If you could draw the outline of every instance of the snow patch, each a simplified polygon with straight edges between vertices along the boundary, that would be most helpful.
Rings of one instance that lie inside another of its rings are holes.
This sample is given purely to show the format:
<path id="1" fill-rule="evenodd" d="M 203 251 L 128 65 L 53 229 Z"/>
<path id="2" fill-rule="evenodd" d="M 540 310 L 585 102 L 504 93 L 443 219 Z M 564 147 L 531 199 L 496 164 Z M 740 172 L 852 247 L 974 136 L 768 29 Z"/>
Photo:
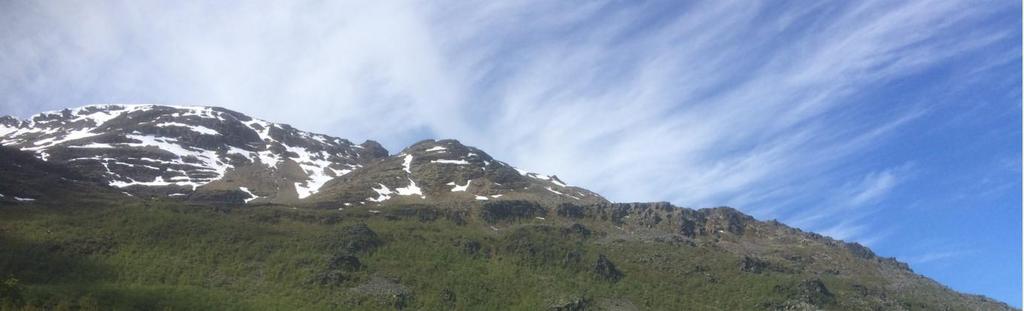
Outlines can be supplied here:
<path id="1" fill-rule="evenodd" d="M 411 174 L 411 165 L 413 158 L 413 156 L 411 155 L 406 155 L 404 159 L 403 166 L 403 167 L 406 172 Z"/>
<path id="2" fill-rule="evenodd" d="M 285 146 L 288 151 L 296 154 L 299 156 L 290 158 L 294 161 L 301 167 L 306 174 L 308 179 L 305 181 L 295 183 L 295 187 L 298 194 L 298 199 L 303 199 L 319 191 L 322 186 L 332 179 L 339 176 L 329 176 L 328 169 L 332 162 L 327 160 L 327 156 L 326 152 L 314 153 L 309 152 L 306 148 Z M 350 170 L 330 170 L 335 174 L 342 173 L 341 175 L 347 174 Z"/>
<path id="3" fill-rule="evenodd" d="M 442 146 L 437 146 L 430 148 L 424 151 L 428 152 L 443 151 L 447 150 L 446 149 L 446 148 Z"/>
<path id="4" fill-rule="evenodd" d="M 409 180 L 410 184 L 408 186 L 396 189 L 398 195 L 406 196 L 411 195 L 419 195 L 421 198 L 426 199 L 421 190 L 411 178 Z"/>
<path id="5" fill-rule="evenodd" d="M 390 199 L 390 195 L 394 192 L 385 185 L 381 183 L 377 184 L 381 187 L 377 188 L 375 187 L 371 189 L 378 193 L 378 198 L 368 198 L 369 201 L 378 202 L 382 202 L 386 200 Z"/>
<path id="6" fill-rule="evenodd" d="M 458 185 L 454 182 L 450 182 L 446 185 L 450 185 L 454 187 L 450 191 L 452 192 L 462 192 L 467 191 L 468 188 L 472 181 L 473 180 L 468 180 L 465 185 Z"/>
<path id="7" fill-rule="evenodd" d="M 550 187 L 546 187 L 544 188 L 551 192 L 556 194 L 565 196 L 570 197 L 577 200 L 580 200 L 581 198 L 571 195 L 563 193 L 560 192 L 555 190 Z"/>
<path id="8" fill-rule="evenodd" d="M 250 198 L 246 199 L 244 199 L 244 203 L 247 203 L 253 200 L 260 198 L 260 197 L 251 192 L 247 187 L 239 187 L 239 191 L 240 190 L 244 192 L 250 196 Z"/>
<path id="9" fill-rule="evenodd" d="M 520 175 L 550 182 L 560 187 L 567 187 L 569 186 L 561 182 L 556 178 L 552 176 L 544 175 L 531 172 L 517 168 L 513 167 Z"/>
<path id="10" fill-rule="evenodd" d="M 471 164 L 468 161 L 464 160 L 453 160 L 442 159 L 438 160 L 432 160 L 431 163 L 451 164 L 462 165 L 467 165 Z"/>

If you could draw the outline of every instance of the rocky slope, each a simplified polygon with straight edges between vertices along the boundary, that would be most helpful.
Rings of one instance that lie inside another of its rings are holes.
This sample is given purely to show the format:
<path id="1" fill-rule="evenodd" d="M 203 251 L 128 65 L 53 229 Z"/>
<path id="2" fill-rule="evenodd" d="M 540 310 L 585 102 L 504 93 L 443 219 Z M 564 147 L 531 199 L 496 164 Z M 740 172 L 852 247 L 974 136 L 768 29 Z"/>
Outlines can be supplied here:
<path id="1" fill-rule="evenodd" d="M 83 175 L 106 180 L 108 184 L 131 194 L 169 196 L 201 202 L 240 203 L 280 203 L 319 202 L 325 205 L 377 204 L 386 200 L 474 201 L 507 198 L 530 198 L 553 203 L 575 201 L 586 203 L 605 202 L 603 198 L 587 190 L 566 185 L 556 177 L 526 172 L 494 159 L 479 149 L 465 146 L 454 140 L 421 142 L 392 157 L 379 143 L 369 141 L 356 145 L 345 139 L 301 131 L 286 125 L 259 120 L 227 109 L 210 107 L 178 107 L 147 105 L 99 105 L 41 113 L 23 121 L 10 117 L 0 117 L 0 145 L 31 152 L 44 161 L 65 164 Z M 330 181 L 330 191 L 317 195 Z"/>

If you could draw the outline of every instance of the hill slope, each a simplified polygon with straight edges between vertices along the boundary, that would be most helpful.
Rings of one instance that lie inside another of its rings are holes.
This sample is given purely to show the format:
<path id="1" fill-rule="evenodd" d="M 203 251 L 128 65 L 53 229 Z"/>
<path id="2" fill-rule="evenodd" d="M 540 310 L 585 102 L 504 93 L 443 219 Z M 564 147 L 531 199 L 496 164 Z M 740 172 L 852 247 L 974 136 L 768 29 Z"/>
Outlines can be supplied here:
<path id="1" fill-rule="evenodd" d="M 730 208 L 688 209 L 665 203 L 610 203 L 599 195 L 564 183 L 556 177 L 524 172 L 454 140 L 425 140 L 391 156 L 371 142 L 358 146 L 325 136 L 325 145 L 308 145 L 318 137 L 280 125 L 267 126 L 271 138 L 238 143 L 220 128 L 255 122 L 237 113 L 215 108 L 185 108 L 104 106 L 101 110 L 82 108 L 25 122 L 7 118 L 7 135 L 0 138 L 11 146 L 0 150 L 0 279 L 0 309 L 131 309 L 304 310 L 363 309 L 496 310 L 1013 310 L 1009 306 L 983 297 L 960 294 L 916 273 L 895 259 L 878 257 L 868 248 L 797 230 L 773 221 L 759 221 Z M 294 193 L 315 174 L 301 166 L 308 159 L 293 150 L 320 150 L 323 172 L 352 165 L 301 199 Z M 165 116 L 192 116 L 174 121 L 193 125 L 215 119 L 220 121 L 200 125 L 219 132 L 208 145 L 193 146 L 188 133 L 159 131 Z M 145 176 L 186 176 L 188 185 L 144 183 L 124 186 L 122 178 L 140 181 Z M 210 162 L 227 165 L 216 176 L 208 174 Z M 136 146 L 145 134 L 157 145 Z M 278 168 L 265 164 L 262 157 L 275 157 Z M 233 148 L 247 150 L 253 158 L 227 151 Z M 287 174 L 289 162 L 301 168 Z M 100 148 L 79 148 L 102 143 Z"/>

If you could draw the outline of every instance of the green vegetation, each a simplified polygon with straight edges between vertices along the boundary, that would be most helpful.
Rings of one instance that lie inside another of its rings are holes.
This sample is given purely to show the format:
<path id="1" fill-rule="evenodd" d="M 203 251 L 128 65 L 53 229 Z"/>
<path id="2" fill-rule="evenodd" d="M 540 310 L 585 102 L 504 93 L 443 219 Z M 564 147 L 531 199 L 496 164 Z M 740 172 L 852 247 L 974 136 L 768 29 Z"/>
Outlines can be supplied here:
<path id="1" fill-rule="evenodd" d="M 333 309 L 496 310 L 527 310 L 588 307 L 592 309 L 721 310 L 779 309 L 801 303 L 834 309 L 858 309 L 881 305 L 853 299 L 880 287 L 871 287 L 871 273 L 855 279 L 809 271 L 792 262 L 740 257 L 710 242 L 624 240 L 608 222 L 586 220 L 575 223 L 560 217 L 515 217 L 503 222 L 495 214 L 426 206 L 391 206 L 337 210 L 298 209 L 286 206 L 215 207 L 168 201 L 129 200 L 113 206 L 56 207 L 37 204 L 0 204 L 0 309 L 105 310 L 329 310 Z M 933 297 L 923 295 L 903 300 L 907 309 L 935 307 Z"/>

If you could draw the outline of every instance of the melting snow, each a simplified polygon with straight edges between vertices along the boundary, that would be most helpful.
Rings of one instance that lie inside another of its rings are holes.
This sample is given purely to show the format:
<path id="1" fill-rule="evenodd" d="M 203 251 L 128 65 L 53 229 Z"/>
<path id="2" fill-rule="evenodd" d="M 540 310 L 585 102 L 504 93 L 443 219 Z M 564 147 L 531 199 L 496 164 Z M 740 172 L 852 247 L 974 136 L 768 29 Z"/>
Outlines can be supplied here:
<path id="1" fill-rule="evenodd" d="M 256 119 L 252 119 L 252 121 L 246 122 L 242 122 L 251 129 L 255 131 L 260 137 L 262 141 L 276 141 L 269 135 L 270 127 L 276 125 L 269 122 L 261 120 Z M 257 130 L 256 126 L 261 127 Z"/>
<path id="2" fill-rule="evenodd" d="M 9 127 L 4 125 L 0 125 L 0 137 L 2 137 L 9 133 L 11 133 L 16 131 L 19 129 L 16 127 Z"/>
<path id="3" fill-rule="evenodd" d="M 518 168 L 513 167 L 520 175 L 533 178 L 550 182 L 561 187 L 567 187 L 569 186 L 559 181 L 551 176 L 543 175 L 526 171 Z"/>
<path id="4" fill-rule="evenodd" d="M 18 201 L 27 202 L 35 201 L 35 199 L 33 198 L 26 198 L 16 197 L 15 195 L 14 199 Z"/>
<path id="5" fill-rule="evenodd" d="M 85 148 L 89 149 L 98 148 L 114 148 L 116 147 L 109 144 L 103 143 L 97 143 L 93 142 L 85 145 L 71 146 L 66 146 L 69 148 Z"/>
<path id="6" fill-rule="evenodd" d="M 394 193 L 385 185 L 381 183 L 377 183 L 381 188 L 373 188 L 371 189 L 378 193 L 378 198 L 368 198 L 369 201 L 377 202 L 381 202 L 390 199 L 390 195 Z"/>
<path id="7" fill-rule="evenodd" d="M 550 187 L 545 187 L 547 190 L 556 194 L 566 196 L 573 198 L 577 200 L 580 200 L 581 198 L 560 192 L 555 190 Z"/>
<path id="8" fill-rule="evenodd" d="M 128 178 L 130 180 L 129 182 L 119 181 L 113 181 L 109 184 L 112 186 L 121 188 L 138 185 L 143 186 L 167 186 L 171 185 L 186 186 L 190 186 L 194 189 L 202 184 L 188 181 L 183 181 L 175 182 L 165 181 L 162 176 L 157 176 L 153 181 L 149 182 L 144 182 L 136 181 L 132 179 Z"/>
<path id="9" fill-rule="evenodd" d="M 428 152 L 441 151 L 445 151 L 446 149 L 445 147 L 441 146 L 437 146 L 430 148 L 424 151 Z"/>
<path id="10" fill-rule="evenodd" d="M 464 160 L 452 160 L 442 159 L 440 160 L 432 160 L 431 163 L 453 164 L 462 165 L 467 165 L 471 164 L 468 161 Z"/>
<path id="11" fill-rule="evenodd" d="M 411 174 L 411 165 L 413 158 L 413 156 L 411 155 L 406 155 L 404 159 L 403 165 L 404 169 L 406 172 Z"/>
<path id="12" fill-rule="evenodd" d="M 418 195 L 425 200 L 425 196 L 423 195 L 421 190 L 411 178 L 409 180 L 410 184 L 408 186 L 396 189 L 398 195 L 406 196 L 409 195 Z"/>
<path id="13" fill-rule="evenodd" d="M 259 198 L 259 196 L 258 196 L 253 193 L 246 187 L 239 187 L 239 191 L 240 190 L 246 193 L 251 197 L 247 199 L 244 199 L 244 203 L 247 203 L 251 201 Z"/>
<path id="14" fill-rule="evenodd" d="M 305 198 L 317 192 L 325 184 L 329 181 L 334 178 L 348 173 L 350 170 L 331 170 L 337 176 L 331 176 L 327 174 L 328 169 L 332 162 L 327 160 L 328 156 L 326 152 L 314 153 L 309 152 L 306 148 L 286 146 L 287 150 L 298 155 L 298 157 L 292 158 L 301 167 L 308 177 L 308 181 L 299 182 L 295 183 L 295 187 L 298 194 L 299 199 Z"/>
<path id="15" fill-rule="evenodd" d="M 480 200 L 484 201 L 489 200 L 488 197 L 484 196 L 476 195 L 475 198 L 476 200 Z"/>
<path id="16" fill-rule="evenodd" d="M 453 186 L 453 187 L 450 192 L 463 192 L 467 190 L 469 185 L 471 184 L 472 180 L 468 180 L 465 185 L 458 185 L 454 182 L 450 182 L 447 184 Z"/>

